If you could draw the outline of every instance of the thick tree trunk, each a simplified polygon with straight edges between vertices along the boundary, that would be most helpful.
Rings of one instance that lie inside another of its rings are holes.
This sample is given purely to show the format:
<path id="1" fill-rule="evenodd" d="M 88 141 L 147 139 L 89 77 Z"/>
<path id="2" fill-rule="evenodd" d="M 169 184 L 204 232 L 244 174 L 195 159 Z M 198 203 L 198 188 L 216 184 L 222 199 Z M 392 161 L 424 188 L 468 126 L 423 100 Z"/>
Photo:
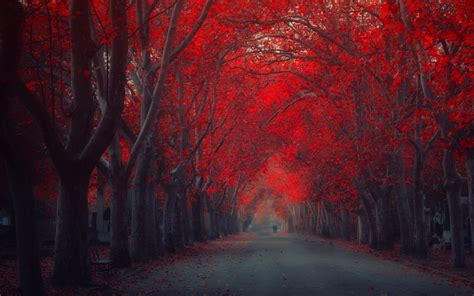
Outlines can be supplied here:
<path id="1" fill-rule="evenodd" d="M 453 267 L 464 267 L 465 265 L 463 230 L 462 211 L 460 198 L 462 182 L 460 177 L 457 172 L 454 154 L 454 151 L 445 148 L 443 159 L 443 168 L 445 183 L 445 188 L 448 201 L 451 230 L 452 252 Z"/>
<path id="2" fill-rule="evenodd" d="M 130 266 L 131 260 L 130 261 L 128 234 L 128 224 L 127 205 L 128 181 L 116 176 L 111 181 L 112 192 L 111 209 L 111 237 L 110 258 L 112 261 L 114 266 L 119 267 L 126 267 Z"/>
<path id="3" fill-rule="evenodd" d="M 39 260 L 39 248 L 37 239 L 33 187 L 31 181 L 31 176 L 29 171 L 23 163 L 19 160 L 8 159 L 7 162 L 7 171 L 13 202 L 15 217 L 16 243 L 17 263 L 17 271 L 19 278 L 21 295 L 43 295 L 43 285 Z"/>
<path id="4" fill-rule="evenodd" d="M 5 0 L 0 3 L 0 78 L 0 102 L 2 106 L 0 113 L 0 157 L 5 157 L 5 166 L 14 208 L 14 221 L 16 234 L 17 274 L 20 286 L 20 294 L 25 295 L 43 295 L 43 285 L 39 260 L 39 249 L 36 230 L 35 199 L 31 177 L 31 159 L 32 151 L 29 144 L 23 142 L 24 138 L 19 136 L 17 130 L 9 125 L 16 125 L 16 116 L 8 119 L 10 90 L 11 86 L 8 80 L 17 73 L 19 62 L 22 52 L 22 32 L 24 20 L 24 13 L 22 5 L 16 0 Z"/>
<path id="5" fill-rule="evenodd" d="M 84 173 L 78 168 L 72 167 L 67 180 L 61 179 L 61 192 L 58 199 L 57 212 L 57 222 L 55 242 L 55 253 L 54 268 L 52 276 L 52 283 L 59 285 L 66 285 L 85 284 L 90 281 L 90 266 L 88 250 L 88 207 L 87 198 L 89 183 L 89 174 Z"/>
<path id="6" fill-rule="evenodd" d="M 122 165 L 121 156 L 121 149 L 118 136 L 115 136 L 109 148 L 110 162 L 110 168 L 107 172 L 110 186 L 112 191 L 111 204 L 111 239 L 110 258 L 114 266 L 119 267 L 127 267 L 130 265 L 131 261 L 129 250 L 128 211 L 127 203 L 128 199 L 128 184 L 129 176 Z"/>
<path id="7" fill-rule="evenodd" d="M 149 220 L 147 216 L 149 212 L 147 209 L 147 180 L 149 176 L 151 161 L 147 158 L 151 155 L 152 143 L 152 138 L 151 135 L 142 147 L 142 153 L 138 156 L 135 176 L 133 181 L 132 202 L 131 240 L 130 254 L 133 261 L 143 262 L 149 259 L 147 241 L 146 225 Z"/>

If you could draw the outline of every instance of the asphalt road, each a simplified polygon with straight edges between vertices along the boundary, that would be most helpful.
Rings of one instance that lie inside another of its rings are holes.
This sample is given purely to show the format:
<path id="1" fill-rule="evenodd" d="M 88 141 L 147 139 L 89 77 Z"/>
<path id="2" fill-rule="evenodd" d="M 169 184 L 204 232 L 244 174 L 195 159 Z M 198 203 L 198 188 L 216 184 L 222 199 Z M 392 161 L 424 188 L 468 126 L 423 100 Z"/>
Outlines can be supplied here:
<path id="1" fill-rule="evenodd" d="M 254 236 L 248 236 L 248 241 L 229 245 L 215 254 L 193 258 L 185 261 L 179 261 L 167 267 L 160 268 L 147 274 L 143 281 L 139 283 L 129 291 L 129 295 L 141 294 L 154 295 L 322 295 L 334 296 L 355 295 L 398 295 L 403 296 L 460 295 L 473 296 L 474 292 L 452 286 L 446 281 L 440 279 L 392 262 L 381 260 L 366 254 L 353 252 L 331 245 L 318 242 L 306 242 L 301 236 L 281 234 L 260 233 Z"/>

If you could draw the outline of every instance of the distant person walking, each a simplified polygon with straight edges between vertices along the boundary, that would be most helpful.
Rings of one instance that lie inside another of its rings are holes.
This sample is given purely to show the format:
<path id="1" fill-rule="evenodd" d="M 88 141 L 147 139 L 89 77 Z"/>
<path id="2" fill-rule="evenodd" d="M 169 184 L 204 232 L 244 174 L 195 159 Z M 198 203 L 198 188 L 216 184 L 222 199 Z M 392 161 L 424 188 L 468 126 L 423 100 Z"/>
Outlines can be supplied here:
<path id="1" fill-rule="evenodd" d="M 278 228 L 278 226 L 277 225 L 273 225 L 272 230 L 273 228 L 273 233 L 276 233 Z"/>

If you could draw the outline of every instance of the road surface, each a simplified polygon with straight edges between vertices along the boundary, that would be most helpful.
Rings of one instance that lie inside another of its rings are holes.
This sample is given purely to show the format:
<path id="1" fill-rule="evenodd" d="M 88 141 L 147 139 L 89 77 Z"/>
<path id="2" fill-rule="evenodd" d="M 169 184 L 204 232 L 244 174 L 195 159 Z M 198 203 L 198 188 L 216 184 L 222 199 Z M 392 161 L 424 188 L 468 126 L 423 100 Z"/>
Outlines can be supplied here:
<path id="1" fill-rule="evenodd" d="M 340 296 L 349 295 L 390 295 L 411 296 L 461 295 L 474 296 L 473 291 L 451 286 L 448 282 L 395 263 L 378 259 L 367 254 L 354 252 L 332 245 L 319 242 L 306 242 L 302 236 L 268 233 L 244 236 L 246 241 L 236 236 L 237 244 L 230 244 L 217 253 L 204 256 L 198 256 L 182 261 L 178 261 L 168 266 L 159 268 L 147 274 L 143 280 L 129 290 L 129 295 L 143 294 L 148 295 L 316 295 Z"/>

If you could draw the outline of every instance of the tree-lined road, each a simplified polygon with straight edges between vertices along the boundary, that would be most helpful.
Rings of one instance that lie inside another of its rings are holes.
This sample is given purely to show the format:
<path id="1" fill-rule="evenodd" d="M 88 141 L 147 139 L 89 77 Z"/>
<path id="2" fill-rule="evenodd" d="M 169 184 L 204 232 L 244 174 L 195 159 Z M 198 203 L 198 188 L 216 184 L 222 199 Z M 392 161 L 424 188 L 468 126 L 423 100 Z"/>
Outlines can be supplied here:
<path id="1" fill-rule="evenodd" d="M 237 243 L 228 245 L 220 252 L 212 255 L 194 257 L 184 261 L 179 261 L 167 267 L 159 267 L 148 275 L 146 279 L 134 287 L 129 292 L 131 296 L 139 292 L 149 295 L 330 295 L 336 296 L 351 295 L 415 295 L 419 296 L 452 295 L 461 295 L 472 296 L 474 292 L 469 290 L 452 286 L 448 282 L 408 268 L 396 263 L 381 260 L 366 254 L 353 252 L 331 245 L 318 242 L 306 242 L 303 237 L 295 235 L 260 233 L 255 236 L 245 235 L 235 236 Z"/>

